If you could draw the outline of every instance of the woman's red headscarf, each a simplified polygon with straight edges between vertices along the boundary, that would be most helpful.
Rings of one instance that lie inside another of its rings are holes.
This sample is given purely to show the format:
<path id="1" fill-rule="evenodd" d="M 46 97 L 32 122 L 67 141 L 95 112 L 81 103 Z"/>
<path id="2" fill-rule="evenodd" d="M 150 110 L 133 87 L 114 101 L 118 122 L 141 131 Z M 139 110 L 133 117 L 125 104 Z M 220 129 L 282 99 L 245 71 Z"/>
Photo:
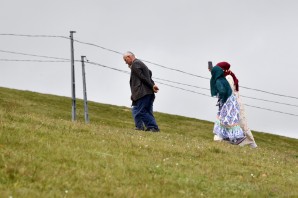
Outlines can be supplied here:
<path id="1" fill-rule="evenodd" d="M 234 86 L 235 84 L 236 91 L 239 91 L 239 84 L 238 84 L 239 82 L 237 78 L 233 72 L 229 70 L 230 68 L 230 64 L 227 62 L 220 62 L 216 64 L 216 65 L 220 67 L 224 70 L 224 74 L 225 76 L 230 75 L 231 75 L 234 81 Z"/>

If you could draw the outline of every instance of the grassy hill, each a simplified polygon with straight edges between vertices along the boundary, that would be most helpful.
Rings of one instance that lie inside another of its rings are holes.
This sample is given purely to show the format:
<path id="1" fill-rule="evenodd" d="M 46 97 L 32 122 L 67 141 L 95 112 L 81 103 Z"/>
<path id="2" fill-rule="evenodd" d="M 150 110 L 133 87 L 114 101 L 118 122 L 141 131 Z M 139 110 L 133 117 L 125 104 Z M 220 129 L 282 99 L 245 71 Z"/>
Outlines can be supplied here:
<path id="1" fill-rule="evenodd" d="M 71 102 L 69 98 L 4 88 L 0 88 L 0 197 L 8 198 L 29 197 L 148 197 L 298 197 L 298 140 L 259 132 L 253 134 L 259 147 L 255 149 L 214 142 L 212 132 L 213 123 L 196 119 L 159 113 L 154 113 L 161 129 L 161 133 L 151 133 L 135 131 L 129 108 L 89 102 L 89 108 L 90 124 L 84 124 L 83 103 L 80 99 L 77 103 L 78 122 L 71 122 Z"/>

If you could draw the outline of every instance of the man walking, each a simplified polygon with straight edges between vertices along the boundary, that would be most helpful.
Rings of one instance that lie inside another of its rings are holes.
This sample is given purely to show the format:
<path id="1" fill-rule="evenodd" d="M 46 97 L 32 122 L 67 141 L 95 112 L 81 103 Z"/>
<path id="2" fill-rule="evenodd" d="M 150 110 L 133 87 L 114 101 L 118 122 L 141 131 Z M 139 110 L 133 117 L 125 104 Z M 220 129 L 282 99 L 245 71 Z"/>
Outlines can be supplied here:
<path id="1" fill-rule="evenodd" d="M 133 115 L 135 122 L 136 126 L 136 130 L 144 130 L 143 123 L 145 126 L 147 131 L 155 132 L 159 132 L 159 128 L 154 117 L 153 112 L 153 104 L 155 97 L 155 93 L 157 93 L 159 89 L 154 83 L 154 82 L 151 78 L 152 72 L 148 68 L 142 61 L 138 60 L 132 52 L 126 52 L 123 56 L 124 60 L 131 70 L 130 83 L 131 93 L 131 97 L 133 108 Z"/>

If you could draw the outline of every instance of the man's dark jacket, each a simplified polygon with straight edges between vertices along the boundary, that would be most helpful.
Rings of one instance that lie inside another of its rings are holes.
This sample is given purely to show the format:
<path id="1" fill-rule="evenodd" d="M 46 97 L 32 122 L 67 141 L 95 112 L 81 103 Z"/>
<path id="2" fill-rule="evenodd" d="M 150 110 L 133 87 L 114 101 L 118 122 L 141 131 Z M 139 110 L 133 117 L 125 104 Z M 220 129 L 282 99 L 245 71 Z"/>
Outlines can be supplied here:
<path id="1" fill-rule="evenodd" d="M 131 98 L 133 102 L 134 102 L 141 98 L 145 96 L 145 95 L 154 94 L 153 88 L 154 84 L 154 82 L 151 78 L 152 74 L 151 72 L 145 64 L 141 61 L 137 59 L 135 59 L 132 64 L 131 67 L 130 85 L 131 91 Z"/>

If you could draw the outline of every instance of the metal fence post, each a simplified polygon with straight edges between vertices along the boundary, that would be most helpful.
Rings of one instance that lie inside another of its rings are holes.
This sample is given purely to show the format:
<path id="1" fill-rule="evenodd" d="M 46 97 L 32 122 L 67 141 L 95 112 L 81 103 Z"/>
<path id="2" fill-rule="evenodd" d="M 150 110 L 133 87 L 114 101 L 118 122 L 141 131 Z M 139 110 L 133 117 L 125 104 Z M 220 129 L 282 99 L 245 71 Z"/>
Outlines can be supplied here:
<path id="1" fill-rule="evenodd" d="M 86 82 L 85 73 L 85 66 L 84 62 L 85 56 L 81 56 L 82 67 L 82 71 L 83 87 L 84 103 L 84 108 L 85 122 L 88 123 L 89 123 L 88 107 L 87 98 Z"/>
<path id="2" fill-rule="evenodd" d="M 72 121 L 75 121 L 76 119 L 76 104 L 75 87 L 75 76 L 74 59 L 74 54 L 73 37 L 73 33 L 77 33 L 74 31 L 70 31 L 71 50 L 71 84 L 72 100 Z"/>

